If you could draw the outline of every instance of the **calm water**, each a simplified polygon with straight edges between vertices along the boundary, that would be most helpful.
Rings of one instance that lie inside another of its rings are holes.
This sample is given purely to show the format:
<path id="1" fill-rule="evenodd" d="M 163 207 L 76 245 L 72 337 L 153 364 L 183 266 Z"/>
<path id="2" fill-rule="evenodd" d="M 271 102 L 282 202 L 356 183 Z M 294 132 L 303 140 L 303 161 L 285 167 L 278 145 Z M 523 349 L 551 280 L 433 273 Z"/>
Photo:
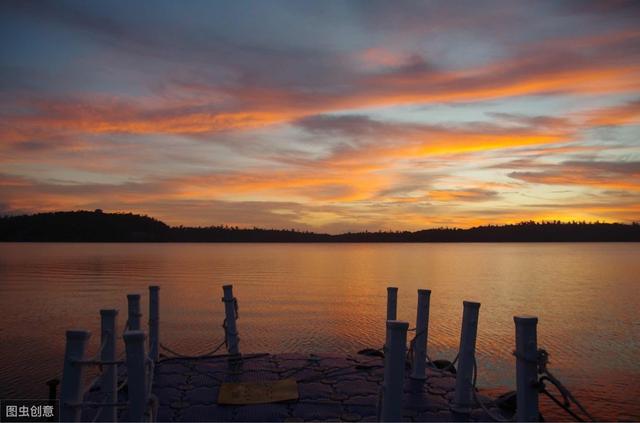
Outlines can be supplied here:
<path id="1" fill-rule="evenodd" d="M 0 244 L 0 398 L 46 397 L 45 380 L 60 374 L 64 344 L 64 331 L 69 328 L 86 328 L 94 334 L 89 350 L 92 355 L 99 345 L 99 308 L 118 308 L 120 326 L 126 319 L 126 293 L 142 292 L 145 311 L 147 285 L 161 284 L 161 340 L 184 353 L 204 352 L 222 340 L 221 284 L 232 282 L 241 307 L 239 324 L 242 352 L 353 352 L 366 347 L 382 346 L 387 285 L 399 286 L 399 318 L 414 322 L 417 288 L 432 289 L 428 352 L 432 358 L 453 358 L 457 351 L 463 299 L 482 302 L 477 345 L 480 386 L 514 388 L 514 314 L 531 314 L 539 316 L 539 343 L 551 353 L 551 368 L 599 419 L 640 419 L 640 317 L 640 244 L 183 244 Z M 547 409 L 546 416 L 564 417 Z"/>

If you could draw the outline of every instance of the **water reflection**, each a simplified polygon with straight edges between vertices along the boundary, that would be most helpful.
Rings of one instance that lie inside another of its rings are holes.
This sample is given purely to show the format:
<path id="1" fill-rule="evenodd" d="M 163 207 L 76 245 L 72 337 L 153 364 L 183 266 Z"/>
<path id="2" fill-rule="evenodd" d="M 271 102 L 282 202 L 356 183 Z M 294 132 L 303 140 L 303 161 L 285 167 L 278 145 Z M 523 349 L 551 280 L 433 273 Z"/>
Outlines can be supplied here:
<path id="1" fill-rule="evenodd" d="M 244 352 L 354 352 L 362 348 L 383 345 L 386 285 L 399 286 L 398 318 L 414 322 L 418 288 L 432 289 L 429 352 L 432 357 L 452 359 L 457 351 L 463 300 L 481 301 L 478 345 L 479 385 L 513 387 L 513 314 L 533 314 L 539 317 L 539 341 L 551 354 L 553 371 L 590 404 L 596 401 L 599 419 L 640 418 L 638 407 L 631 399 L 639 394 L 640 365 L 637 360 L 640 339 L 638 277 L 640 273 L 639 244 L 311 244 L 297 245 L 277 244 L 1 244 L 0 249 L 0 306 L 3 311 L 0 348 L 0 397 L 40 397 L 46 394 L 45 381 L 60 371 L 65 330 L 74 327 L 92 330 L 91 351 L 98 349 L 99 308 L 120 308 L 119 325 L 125 321 L 126 292 L 144 293 L 142 306 L 145 311 L 147 285 L 161 284 L 161 341 L 185 352 L 200 352 L 211 348 L 222 340 L 221 284 L 232 283 L 240 304 L 241 347 Z"/>

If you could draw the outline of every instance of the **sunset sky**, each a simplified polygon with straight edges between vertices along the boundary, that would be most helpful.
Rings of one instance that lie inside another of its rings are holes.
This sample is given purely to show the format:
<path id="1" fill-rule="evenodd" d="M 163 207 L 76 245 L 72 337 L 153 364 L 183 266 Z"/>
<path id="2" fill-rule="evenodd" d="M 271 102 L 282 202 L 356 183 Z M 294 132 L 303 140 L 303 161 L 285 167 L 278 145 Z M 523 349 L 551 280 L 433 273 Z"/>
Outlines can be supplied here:
<path id="1" fill-rule="evenodd" d="M 1 1 L 0 6 L 0 214 L 98 208 L 151 215 L 173 225 L 229 225 L 303 229 L 335 233 L 348 230 L 410 229 L 516 222 L 533 219 L 640 221 L 640 2 L 536 1 L 445 1 L 435 2 L 323 1 L 151 2 L 129 1 Z"/>

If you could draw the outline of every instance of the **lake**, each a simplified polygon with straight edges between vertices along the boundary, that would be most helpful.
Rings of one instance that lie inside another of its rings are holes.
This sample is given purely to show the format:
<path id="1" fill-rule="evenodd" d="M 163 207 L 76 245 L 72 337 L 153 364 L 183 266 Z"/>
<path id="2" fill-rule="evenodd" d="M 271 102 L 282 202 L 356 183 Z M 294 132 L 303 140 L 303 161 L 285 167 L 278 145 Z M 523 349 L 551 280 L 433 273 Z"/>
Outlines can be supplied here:
<path id="1" fill-rule="evenodd" d="M 45 380 L 61 375 L 66 329 L 84 328 L 93 332 L 88 355 L 98 350 L 100 308 L 118 308 L 120 329 L 126 320 L 126 293 L 143 293 L 143 311 L 146 315 L 147 285 L 161 285 L 161 342 L 183 353 L 200 353 L 211 349 L 223 339 L 222 284 L 232 283 L 238 302 L 241 352 L 329 352 L 352 353 L 366 347 L 380 348 L 384 339 L 387 286 L 399 286 L 398 318 L 414 324 L 418 288 L 432 289 L 428 349 L 431 358 L 454 358 L 458 348 L 463 300 L 481 301 L 477 346 L 479 387 L 515 389 L 514 326 L 513 315 L 526 314 L 539 316 L 538 343 L 550 353 L 550 368 L 600 420 L 640 419 L 640 243 L 522 244 L 89 244 L 4 243 L 0 245 L 0 398 L 46 398 Z M 567 419 L 545 401 L 542 413 L 555 419 Z"/>

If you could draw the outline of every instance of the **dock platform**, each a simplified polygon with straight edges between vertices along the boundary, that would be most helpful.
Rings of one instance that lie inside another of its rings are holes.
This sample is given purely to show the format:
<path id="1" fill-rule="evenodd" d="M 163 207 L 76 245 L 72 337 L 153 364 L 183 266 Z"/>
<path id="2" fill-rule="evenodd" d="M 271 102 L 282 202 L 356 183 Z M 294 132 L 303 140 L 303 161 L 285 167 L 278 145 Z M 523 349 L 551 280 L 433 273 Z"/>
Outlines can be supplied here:
<path id="1" fill-rule="evenodd" d="M 165 357 L 155 365 L 152 390 L 158 404 L 156 414 L 156 421 L 379 421 L 378 411 L 384 370 L 384 359 L 365 355 L 299 354 L 289 353 L 285 354 L 245 354 L 234 360 L 227 355 L 198 358 Z M 404 421 L 455 421 L 460 419 L 451 411 L 455 386 L 455 375 L 448 371 L 428 367 L 425 380 L 411 379 L 409 369 L 405 372 L 402 415 Z M 241 405 L 224 405 L 217 403 L 221 385 L 226 382 L 252 382 L 273 381 L 293 378 L 297 383 L 298 399 L 272 403 Z M 474 421 L 486 421 L 491 420 L 482 408 L 477 407 L 465 418 Z M 85 397 L 86 402 L 98 402 L 102 399 L 99 389 L 89 391 Z M 82 413 L 82 421 L 93 421 L 97 409 L 85 407 Z M 118 421 L 128 421 L 127 407 L 118 410 Z M 118 402 L 127 402 L 126 383 L 118 394 Z M 493 407 L 488 410 L 495 415 L 500 415 L 500 409 Z M 125 381 L 126 374 L 120 373 L 119 380 Z M 485 398 L 487 403 L 491 403 L 490 398 Z"/>

